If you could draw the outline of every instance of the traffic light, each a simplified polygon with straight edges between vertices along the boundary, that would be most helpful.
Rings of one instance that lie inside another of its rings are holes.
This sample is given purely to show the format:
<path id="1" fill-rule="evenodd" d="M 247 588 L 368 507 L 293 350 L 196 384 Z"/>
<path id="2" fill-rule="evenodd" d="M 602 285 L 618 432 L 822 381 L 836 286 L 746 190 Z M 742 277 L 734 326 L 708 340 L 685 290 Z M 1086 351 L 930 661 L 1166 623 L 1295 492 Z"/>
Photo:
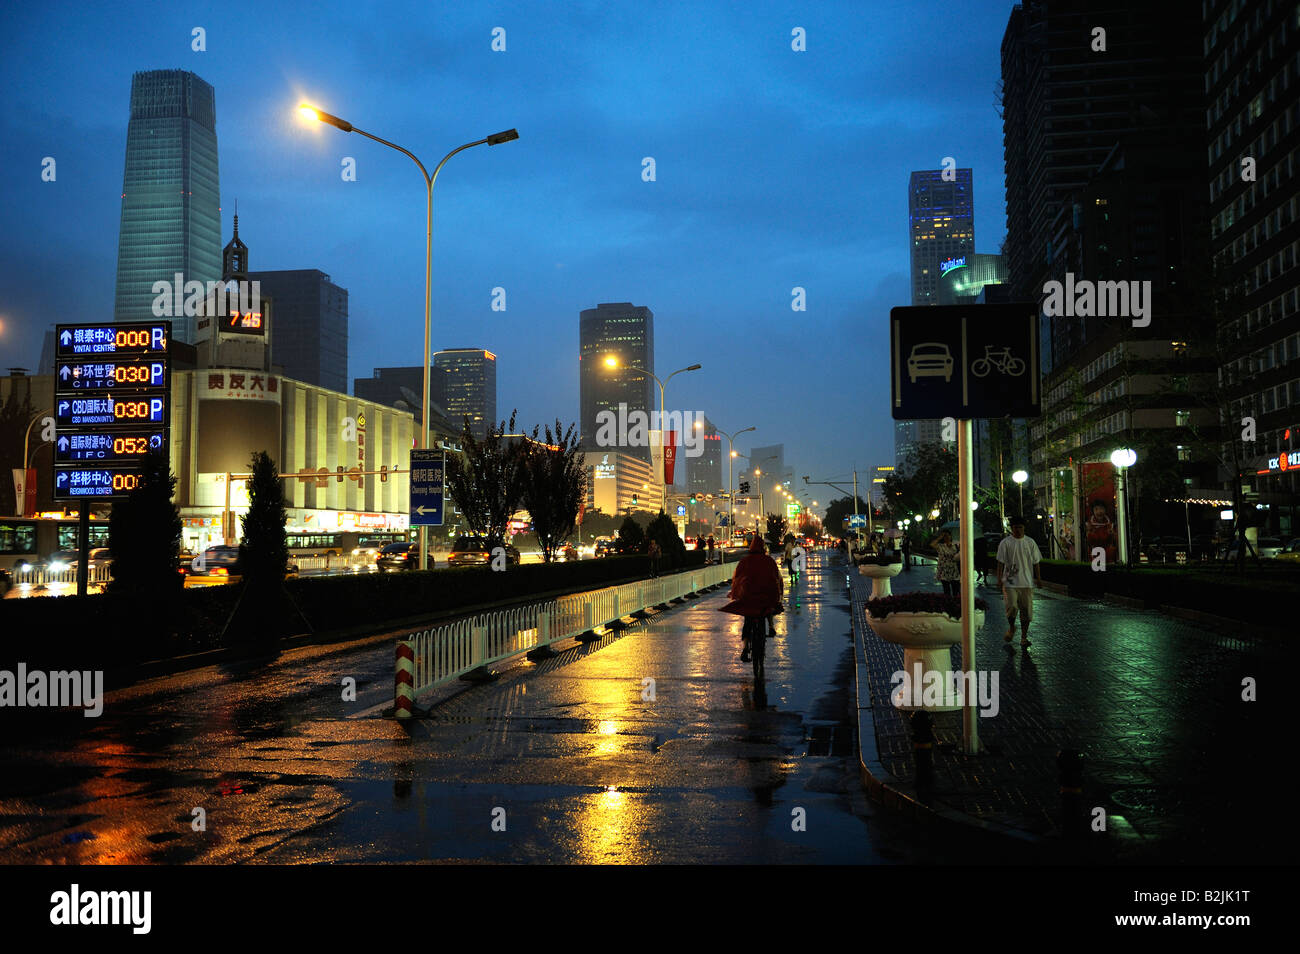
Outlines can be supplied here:
<path id="1" fill-rule="evenodd" d="M 634 494 L 630 496 L 632 505 L 638 505 L 638 495 Z"/>
<path id="2" fill-rule="evenodd" d="M 738 489 L 740 493 L 744 494 L 748 494 L 750 490 L 750 486 L 748 481 L 743 480 L 738 483 Z"/>
<path id="3" fill-rule="evenodd" d="M 694 505 L 697 501 L 695 493 L 689 496 L 689 504 Z"/>

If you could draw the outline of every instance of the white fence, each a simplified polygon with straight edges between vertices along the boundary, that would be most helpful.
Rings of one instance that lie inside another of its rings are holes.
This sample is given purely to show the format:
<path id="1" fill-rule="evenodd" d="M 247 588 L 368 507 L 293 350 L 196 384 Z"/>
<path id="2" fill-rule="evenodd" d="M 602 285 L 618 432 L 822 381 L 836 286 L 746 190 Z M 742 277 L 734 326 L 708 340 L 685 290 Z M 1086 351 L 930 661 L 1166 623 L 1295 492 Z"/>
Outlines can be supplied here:
<path id="1" fill-rule="evenodd" d="M 572 638 L 649 607 L 660 605 L 730 579 L 735 567 L 719 564 L 631 583 L 485 613 L 405 635 L 397 640 L 395 704 L 397 718 L 411 717 L 415 694 L 508 658 Z"/>
<path id="2" fill-rule="evenodd" d="M 24 584 L 43 586 L 54 584 L 68 584 L 75 585 L 77 580 L 77 572 L 75 568 L 52 571 L 46 567 L 33 566 L 30 570 L 23 570 L 16 566 L 12 571 L 12 580 L 15 585 Z M 88 583 L 106 583 L 111 581 L 111 564 L 106 563 L 91 566 L 88 576 Z"/>

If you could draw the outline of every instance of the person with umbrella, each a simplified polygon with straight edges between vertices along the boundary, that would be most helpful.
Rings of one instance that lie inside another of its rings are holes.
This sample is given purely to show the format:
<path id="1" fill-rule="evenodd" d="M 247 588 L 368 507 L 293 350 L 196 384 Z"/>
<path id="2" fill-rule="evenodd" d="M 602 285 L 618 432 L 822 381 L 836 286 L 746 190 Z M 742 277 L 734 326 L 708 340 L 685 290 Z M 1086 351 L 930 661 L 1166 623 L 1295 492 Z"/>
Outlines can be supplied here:
<path id="1" fill-rule="evenodd" d="M 772 628 L 771 617 L 784 610 L 781 601 L 783 584 L 778 565 L 766 552 L 762 538 L 756 535 L 746 556 L 738 562 L 729 593 L 730 599 L 719 611 L 742 616 L 745 620 L 742 633 L 744 643 L 741 660 L 748 661 L 755 641 L 764 639 L 764 619 Z"/>
<path id="2" fill-rule="evenodd" d="M 959 555 L 957 546 L 954 542 L 951 530 L 942 528 L 932 545 L 937 558 L 936 569 L 936 577 L 941 584 L 946 595 L 959 595 Z"/>

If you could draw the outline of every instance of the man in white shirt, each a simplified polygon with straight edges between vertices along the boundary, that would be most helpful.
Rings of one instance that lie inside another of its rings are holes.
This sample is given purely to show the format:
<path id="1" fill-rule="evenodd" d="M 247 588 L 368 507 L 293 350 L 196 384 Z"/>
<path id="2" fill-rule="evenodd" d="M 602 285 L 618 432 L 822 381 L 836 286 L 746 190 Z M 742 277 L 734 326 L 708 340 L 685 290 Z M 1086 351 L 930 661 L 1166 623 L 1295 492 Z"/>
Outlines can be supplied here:
<path id="1" fill-rule="evenodd" d="M 1009 627 L 1004 636 L 1005 642 L 1010 643 L 1014 635 L 1017 610 L 1021 617 L 1022 647 L 1027 648 L 1031 645 L 1028 634 L 1032 616 L 1033 591 L 1041 582 L 1040 568 L 1041 554 L 1035 541 L 1025 535 L 1025 524 L 1023 518 L 1016 516 L 1010 522 L 1011 534 L 1000 542 L 997 553 L 998 578 L 1003 590 Z"/>

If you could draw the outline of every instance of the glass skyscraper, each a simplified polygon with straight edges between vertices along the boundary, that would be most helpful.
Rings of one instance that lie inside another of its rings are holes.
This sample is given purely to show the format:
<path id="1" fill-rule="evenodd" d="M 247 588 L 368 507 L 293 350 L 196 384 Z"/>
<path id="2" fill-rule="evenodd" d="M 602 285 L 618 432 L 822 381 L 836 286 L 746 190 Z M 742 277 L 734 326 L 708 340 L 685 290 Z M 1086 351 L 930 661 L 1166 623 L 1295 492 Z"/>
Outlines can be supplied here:
<path id="1" fill-rule="evenodd" d="M 657 396 L 652 398 L 654 363 L 654 333 L 653 314 L 649 308 L 625 303 L 600 303 L 596 308 L 580 311 L 580 416 L 583 446 L 593 451 L 617 449 L 648 461 L 652 458 L 648 447 L 602 447 L 597 444 L 599 412 L 608 410 L 618 414 L 620 403 L 626 403 L 629 412 L 638 411 L 647 414 L 659 411 Z M 608 355 L 618 358 L 619 367 L 611 369 L 603 363 Z M 644 371 L 632 370 L 632 365 Z"/>
<path id="2" fill-rule="evenodd" d="M 911 249 L 912 306 L 936 304 L 940 279 L 949 271 L 969 264 L 974 251 L 973 196 L 972 169 L 952 169 L 953 180 L 944 180 L 942 170 L 915 171 L 911 175 L 909 185 L 909 237 Z"/>
<path id="3" fill-rule="evenodd" d="M 191 72 L 177 70 L 140 71 L 133 75 L 123 185 L 114 312 L 115 321 L 153 319 L 154 282 L 162 280 L 172 283 L 179 272 L 185 281 L 215 282 L 221 279 L 221 258 L 218 155 L 215 128 L 215 99 L 213 87 Z M 173 335 L 181 341 L 194 342 L 195 317 L 173 315 Z"/>
<path id="4" fill-rule="evenodd" d="M 471 434 L 478 440 L 483 440 L 489 425 L 497 424 L 496 393 L 497 379 L 496 356 L 490 350 L 465 348 L 440 350 L 433 355 L 433 368 L 442 373 L 431 376 L 431 400 L 437 398 L 446 412 L 448 419 L 458 432 L 469 418 Z M 436 393 L 435 383 L 441 389 L 441 393 Z"/>

